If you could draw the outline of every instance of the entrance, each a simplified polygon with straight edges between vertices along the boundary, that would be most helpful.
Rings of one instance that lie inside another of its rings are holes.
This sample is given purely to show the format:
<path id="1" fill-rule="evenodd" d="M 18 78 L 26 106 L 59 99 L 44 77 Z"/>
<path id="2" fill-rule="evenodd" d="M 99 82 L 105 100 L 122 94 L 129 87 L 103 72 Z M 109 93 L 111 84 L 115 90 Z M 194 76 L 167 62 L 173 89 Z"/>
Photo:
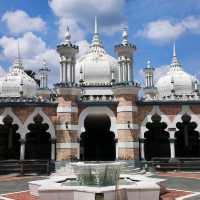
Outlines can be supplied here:
<path id="1" fill-rule="evenodd" d="M 34 117 L 34 123 L 28 125 L 28 129 L 31 131 L 26 135 L 25 152 L 25 158 L 28 159 L 51 159 L 51 136 L 47 131 L 49 126 L 45 123 L 43 123 L 43 119 L 40 115 L 36 115 L 38 116 Z"/>
<path id="2" fill-rule="evenodd" d="M 115 142 L 115 135 L 114 133 L 110 131 L 111 123 L 110 119 L 107 115 L 103 114 L 100 115 L 96 114 L 89 114 L 85 119 L 84 124 L 85 130 L 86 131 L 81 134 L 81 142 L 80 140 L 81 151 L 80 156 L 81 160 L 86 161 L 111 161 L 115 160 L 116 153 Z"/>

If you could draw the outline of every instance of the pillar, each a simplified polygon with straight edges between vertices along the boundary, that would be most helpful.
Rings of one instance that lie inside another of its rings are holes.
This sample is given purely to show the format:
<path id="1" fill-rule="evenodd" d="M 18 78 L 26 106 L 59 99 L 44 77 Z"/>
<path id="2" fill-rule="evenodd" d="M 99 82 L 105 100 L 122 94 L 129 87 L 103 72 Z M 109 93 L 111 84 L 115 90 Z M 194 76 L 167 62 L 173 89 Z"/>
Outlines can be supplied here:
<path id="1" fill-rule="evenodd" d="M 51 160 L 55 160 L 56 159 L 55 156 L 56 151 L 55 153 L 56 143 L 56 138 L 52 138 L 51 141 Z"/>
<path id="2" fill-rule="evenodd" d="M 26 143 L 25 139 L 21 138 L 23 139 L 20 139 L 20 160 L 24 160 L 25 158 L 25 141 Z"/>
<path id="3" fill-rule="evenodd" d="M 168 131 L 170 135 L 169 141 L 170 143 L 170 155 L 171 159 L 174 159 L 175 157 L 175 136 L 176 128 L 168 128 Z"/>
<path id="4" fill-rule="evenodd" d="M 145 138 L 140 138 L 140 154 L 141 160 L 145 160 L 145 153 L 144 148 Z"/>

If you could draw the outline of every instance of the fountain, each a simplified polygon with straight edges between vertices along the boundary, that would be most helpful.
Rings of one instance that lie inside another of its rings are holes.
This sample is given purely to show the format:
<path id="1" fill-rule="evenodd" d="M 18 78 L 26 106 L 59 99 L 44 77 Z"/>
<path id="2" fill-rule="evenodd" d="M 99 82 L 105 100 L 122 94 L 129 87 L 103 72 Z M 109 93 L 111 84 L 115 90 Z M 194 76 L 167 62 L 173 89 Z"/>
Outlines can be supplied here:
<path id="1" fill-rule="evenodd" d="M 50 179 L 29 182 L 29 187 L 32 195 L 39 196 L 39 200 L 133 200 L 145 200 L 149 199 L 154 200 L 159 200 L 160 188 L 158 183 L 164 180 L 160 179 L 157 179 L 142 175 L 138 174 L 123 174 L 121 169 L 126 168 L 126 162 L 78 162 L 76 163 L 70 163 L 68 167 L 72 169 L 73 174 L 69 175 L 69 170 L 67 176 L 62 174 L 57 173 L 49 178 Z"/>

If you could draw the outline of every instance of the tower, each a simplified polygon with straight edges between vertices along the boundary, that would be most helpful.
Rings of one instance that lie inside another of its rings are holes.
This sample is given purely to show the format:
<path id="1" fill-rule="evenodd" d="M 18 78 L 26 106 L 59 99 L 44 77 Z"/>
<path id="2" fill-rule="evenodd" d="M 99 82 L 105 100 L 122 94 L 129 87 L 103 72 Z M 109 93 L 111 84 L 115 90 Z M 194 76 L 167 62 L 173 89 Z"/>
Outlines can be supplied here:
<path id="1" fill-rule="evenodd" d="M 139 133 L 138 126 L 139 128 L 137 117 L 138 108 L 136 104 L 137 99 L 138 95 L 138 92 L 140 88 L 139 84 L 133 81 L 133 67 L 132 69 L 133 61 L 133 54 L 136 50 L 136 46 L 128 42 L 128 32 L 125 28 L 122 35 L 123 39 L 121 44 L 115 46 L 115 50 L 118 56 L 118 63 L 119 79 L 114 83 L 112 88 L 113 94 L 116 98 L 118 102 L 117 111 L 117 131 L 118 143 L 116 144 L 118 153 L 118 159 L 125 160 L 130 160 L 139 161 L 139 146 L 138 133 Z"/>
<path id="2" fill-rule="evenodd" d="M 145 79 L 145 87 L 143 88 L 145 99 L 154 99 L 154 98 L 156 95 L 156 89 L 154 85 L 154 70 L 155 70 L 153 66 L 152 67 L 151 62 L 149 59 L 147 62 L 147 66 L 145 67 L 143 71 L 144 71 Z"/>
<path id="3" fill-rule="evenodd" d="M 39 75 L 40 85 L 40 89 L 48 89 L 48 72 L 50 71 L 46 62 L 46 60 L 44 60 L 43 63 L 43 67 L 39 69 Z"/>
<path id="4" fill-rule="evenodd" d="M 129 43 L 128 38 L 128 33 L 127 29 L 124 29 L 122 35 L 123 38 L 121 44 L 115 46 L 115 52 L 116 52 L 118 57 L 119 77 L 118 82 L 121 83 L 128 83 L 133 81 L 133 53 L 135 52 L 136 48 L 137 47 L 133 44 Z"/>
<path id="5" fill-rule="evenodd" d="M 79 47 L 75 45 L 70 41 L 71 35 L 69 31 L 69 27 L 68 26 L 65 35 L 65 41 L 57 46 L 57 51 L 60 56 L 60 82 L 55 85 L 55 89 L 57 96 L 58 107 L 57 108 L 57 125 L 56 129 L 58 133 L 57 140 L 60 145 L 57 145 L 57 160 L 66 160 L 75 159 L 79 158 L 79 150 L 80 148 L 78 132 L 78 109 L 77 100 L 81 93 L 81 89 L 78 83 L 75 82 L 75 75 L 76 55 L 79 51 Z M 74 144 L 69 146 L 63 144 L 67 143 L 71 143 L 72 139 Z"/>
<path id="6" fill-rule="evenodd" d="M 67 30 L 65 34 L 65 38 L 64 42 L 57 46 L 57 52 L 59 53 L 60 57 L 60 83 L 63 83 L 67 85 L 73 85 L 75 82 L 75 69 L 76 59 L 76 55 L 79 51 L 79 47 L 71 43 L 71 35 L 69 29 L 69 27 L 67 27 Z"/>

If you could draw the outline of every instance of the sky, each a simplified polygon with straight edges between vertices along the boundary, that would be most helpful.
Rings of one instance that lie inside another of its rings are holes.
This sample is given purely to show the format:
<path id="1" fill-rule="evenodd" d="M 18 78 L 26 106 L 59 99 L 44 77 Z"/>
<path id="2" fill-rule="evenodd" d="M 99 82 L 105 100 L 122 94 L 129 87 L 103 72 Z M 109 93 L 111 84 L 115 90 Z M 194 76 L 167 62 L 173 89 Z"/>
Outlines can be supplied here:
<path id="1" fill-rule="evenodd" d="M 134 79 L 143 83 L 143 75 L 142 70 L 146 65 L 147 60 L 151 60 L 152 65 L 155 67 L 155 81 L 166 72 L 171 62 L 173 42 L 176 42 L 177 51 L 177 55 L 183 66 L 184 70 L 194 75 L 200 79 L 200 0 L 27 0 L 0 0 L 0 76 L 4 75 L 8 72 L 17 56 L 17 44 L 19 40 L 21 56 L 26 69 L 31 69 L 36 72 L 42 65 L 44 59 L 45 59 L 51 71 L 49 75 L 50 84 L 55 83 L 59 81 L 59 57 L 56 51 L 56 45 L 63 41 L 65 30 L 69 25 L 73 42 L 80 46 L 79 57 L 87 52 L 92 39 L 92 35 L 94 27 L 94 19 L 96 14 L 98 20 L 100 35 L 104 46 L 107 52 L 115 57 L 114 45 L 121 43 L 121 33 L 123 28 L 127 26 L 129 33 L 129 41 L 137 46 L 137 50 L 134 55 Z"/>

